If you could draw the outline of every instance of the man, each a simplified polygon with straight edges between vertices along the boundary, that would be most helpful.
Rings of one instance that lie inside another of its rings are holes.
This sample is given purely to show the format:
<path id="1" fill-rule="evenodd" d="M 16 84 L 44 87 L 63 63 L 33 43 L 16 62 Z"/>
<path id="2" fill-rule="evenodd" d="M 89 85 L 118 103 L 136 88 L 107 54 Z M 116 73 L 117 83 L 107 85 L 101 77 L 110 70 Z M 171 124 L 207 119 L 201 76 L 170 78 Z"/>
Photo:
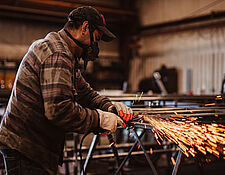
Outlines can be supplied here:
<path id="1" fill-rule="evenodd" d="M 91 88 L 82 76 L 79 69 L 80 66 L 79 61 L 81 57 L 84 61 L 85 68 L 88 61 L 93 60 L 98 57 L 98 44 L 99 40 L 110 41 L 116 37 L 106 28 L 104 17 L 96 10 L 90 7 L 81 7 L 74 10 L 69 14 L 68 21 L 63 29 L 57 33 L 53 32 L 49 33 L 46 37 L 33 43 L 24 57 L 18 70 L 11 96 L 4 116 L 1 123 L 0 140 L 2 147 L 1 152 L 4 158 L 6 168 L 9 174 L 38 175 L 45 174 L 56 174 L 58 164 L 61 163 L 60 158 L 64 144 L 64 137 L 66 132 L 73 132 L 82 133 L 93 132 L 97 133 L 102 132 L 113 133 L 117 128 L 117 124 L 124 124 L 123 120 L 127 121 L 132 119 L 132 110 L 122 103 L 118 103 L 112 104 L 108 98 L 101 96 Z M 120 117 L 112 113 L 110 113 L 116 109 Z"/>

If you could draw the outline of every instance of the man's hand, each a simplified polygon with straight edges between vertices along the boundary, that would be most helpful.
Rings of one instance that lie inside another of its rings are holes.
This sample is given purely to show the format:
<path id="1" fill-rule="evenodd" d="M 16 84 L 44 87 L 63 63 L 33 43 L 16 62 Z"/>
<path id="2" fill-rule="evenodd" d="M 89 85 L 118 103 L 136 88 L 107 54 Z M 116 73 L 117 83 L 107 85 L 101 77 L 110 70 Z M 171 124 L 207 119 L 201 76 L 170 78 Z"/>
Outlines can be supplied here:
<path id="1" fill-rule="evenodd" d="M 133 112 L 132 109 L 127 106 L 121 102 L 117 102 L 115 103 L 111 106 L 108 109 L 109 112 L 117 112 L 120 117 L 125 121 L 127 121 L 132 120 L 133 116 Z"/>
<path id="2" fill-rule="evenodd" d="M 99 109 L 97 109 L 97 111 L 99 115 L 100 123 L 100 127 L 105 130 L 107 131 L 105 132 L 109 131 L 109 133 L 112 133 L 116 131 L 117 127 L 117 125 L 123 126 L 123 128 L 125 124 L 124 123 L 122 119 L 113 113 L 109 112 L 106 112 Z"/>

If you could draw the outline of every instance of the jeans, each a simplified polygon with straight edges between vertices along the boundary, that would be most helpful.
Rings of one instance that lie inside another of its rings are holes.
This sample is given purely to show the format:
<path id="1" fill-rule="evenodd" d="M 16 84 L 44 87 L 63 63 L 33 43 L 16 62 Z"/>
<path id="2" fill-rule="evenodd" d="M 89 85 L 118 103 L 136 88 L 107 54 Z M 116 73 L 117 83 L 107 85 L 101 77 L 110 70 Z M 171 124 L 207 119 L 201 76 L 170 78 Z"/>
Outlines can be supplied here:
<path id="1" fill-rule="evenodd" d="M 27 158 L 17 151 L 12 149 L 5 149 L 0 151 L 3 156 L 4 162 L 5 167 L 6 175 L 49 175 L 47 171 L 43 169 L 40 165 Z"/>

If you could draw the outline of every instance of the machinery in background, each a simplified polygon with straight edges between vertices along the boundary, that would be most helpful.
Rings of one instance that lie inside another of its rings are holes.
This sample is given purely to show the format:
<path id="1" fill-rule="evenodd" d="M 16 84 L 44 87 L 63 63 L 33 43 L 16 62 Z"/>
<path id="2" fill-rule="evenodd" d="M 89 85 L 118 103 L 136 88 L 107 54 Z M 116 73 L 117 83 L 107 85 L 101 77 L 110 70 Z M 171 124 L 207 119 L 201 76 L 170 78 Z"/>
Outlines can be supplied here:
<path id="1" fill-rule="evenodd" d="M 175 68 L 171 68 L 169 69 L 164 65 L 163 65 L 160 70 L 157 70 L 154 72 L 152 77 L 143 79 L 139 83 L 139 90 L 137 91 L 141 92 L 148 93 L 148 91 L 152 91 L 153 93 L 160 94 L 166 94 L 177 93 L 178 91 L 178 80 L 177 71 Z"/>
<path id="2" fill-rule="evenodd" d="M 162 81 L 161 76 L 159 72 L 155 72 L 153 73 L 153 77 L 154 77 L 157 84 L 161 92 L 161 94 L 165 95 L 168 94 L 168 93 Z"/>

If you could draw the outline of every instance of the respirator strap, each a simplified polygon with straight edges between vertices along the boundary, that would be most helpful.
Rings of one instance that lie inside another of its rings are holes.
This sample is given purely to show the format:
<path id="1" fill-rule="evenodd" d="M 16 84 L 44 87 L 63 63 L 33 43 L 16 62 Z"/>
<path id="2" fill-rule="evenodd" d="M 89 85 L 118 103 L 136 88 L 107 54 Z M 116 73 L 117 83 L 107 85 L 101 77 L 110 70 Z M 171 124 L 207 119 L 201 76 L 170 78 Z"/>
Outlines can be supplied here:
<path id="1" fill-rule="evenodd" d="M 71 38 L 78 46 L 84 49 L 88 48 L 90 46 L 83 44 L 77 40 L 65 29 L 63 30 L 66 32 L 67 36 Z"/>

